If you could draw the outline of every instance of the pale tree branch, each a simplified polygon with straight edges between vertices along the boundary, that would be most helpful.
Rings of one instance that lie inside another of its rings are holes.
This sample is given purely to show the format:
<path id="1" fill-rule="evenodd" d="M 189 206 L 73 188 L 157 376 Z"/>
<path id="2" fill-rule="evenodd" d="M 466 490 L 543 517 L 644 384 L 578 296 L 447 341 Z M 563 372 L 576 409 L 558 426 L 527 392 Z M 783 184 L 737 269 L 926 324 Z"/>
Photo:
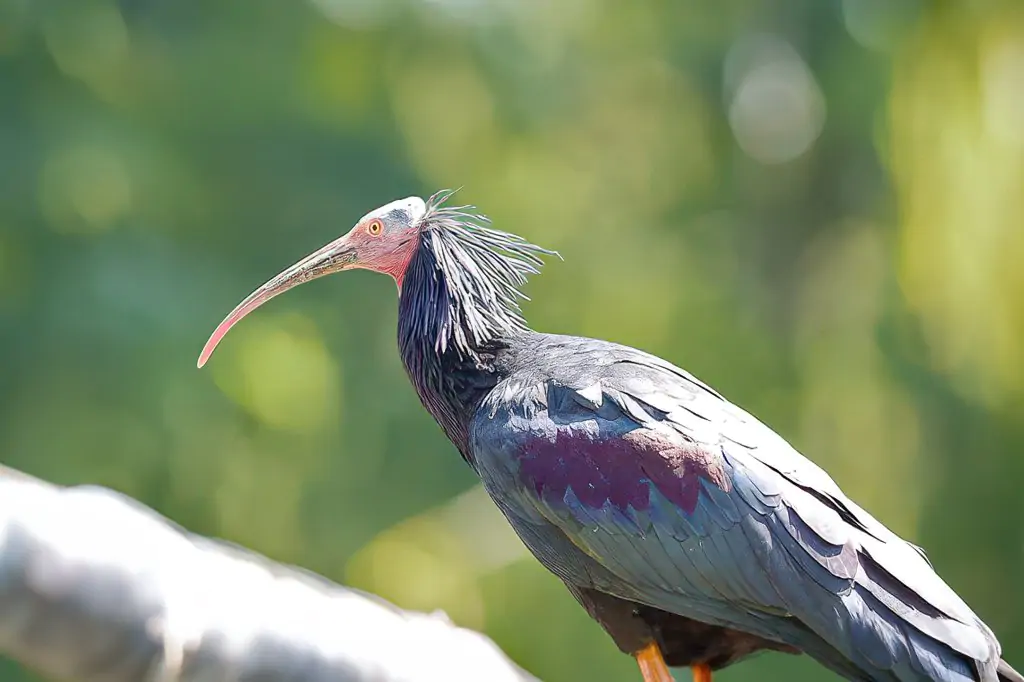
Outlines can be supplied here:
<path id="1" fill-rule="evenodd" d="M 220 682 L 292 681 L 297 682 L 457 682 L 461 681 L 522 682 L 536 679 L 518 667 L 486 636 L 453 625 L 444 615 L 406 612 L 374 596 L 346 588 L 296 568 L 280 565 L 249 551 L 186 532 L 133 499 L 104 488 L 89 486 L 62 488 L 0 466 L 0 652 L 49 677 L 80 682 Z"/>

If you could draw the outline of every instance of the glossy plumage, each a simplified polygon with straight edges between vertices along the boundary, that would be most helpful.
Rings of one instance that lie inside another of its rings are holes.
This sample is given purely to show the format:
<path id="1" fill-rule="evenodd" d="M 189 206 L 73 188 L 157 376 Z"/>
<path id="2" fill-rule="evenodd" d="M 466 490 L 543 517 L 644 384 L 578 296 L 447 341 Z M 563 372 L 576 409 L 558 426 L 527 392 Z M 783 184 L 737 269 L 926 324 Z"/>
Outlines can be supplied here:
<path id="1" fill-rule="evenodd" d="M 937 575 L 921 550 L 899 538 L 845 496 L 831 478 L 762 423 L 677 366 L 645 352 L 606 341 L 536 333 L 527 328 L 518 308 L 519 287 L 547 252 L 515 236 L 490 229 L 470 208 L 442 208 L 447 192 L 424 202 L 413 197 L 369 213 L 350 233 L 279 276 L 244 301 L 210 339 L 203 360 L 231 324 L 265 300 L 299 282 L 347 267 L 367 267 L 392 274 L 400 288 L 398 341 L 402 360 L 420 399 L 482 481 L 486 489 L 531 552 L 560 579 L 624 652 L 634 654 L 654 640 L 670 665 L 723 667 L 762 649 L 808 654 L 850 680 L 1024 681 L 1002 658 L 994 634 Z"/>
<path id="2" fill-rule="evenodd" d="M 1000 648 L 993 634 L 935 573 L 923 555 L 849 500 L 829 477 L 763 425 L 682 370 L 658 358 L 630 348 L 595 340 L 527 333 L 514 339 L 494 360 L 502 378 L 479 406 L 469 428 L 470 452 L 486 488 L 535 555 L 568 584 L 721 627 L 753 634 L 763 641 L 802 650 L 850 680 L 995 680 Z M 668 660 L 684 664 L 670 646 L 662 646 Z M 711 643 L 729 634 L 711 630 L 704 635 Z M 734 661 L 725 654 L 718 665 Z"/>

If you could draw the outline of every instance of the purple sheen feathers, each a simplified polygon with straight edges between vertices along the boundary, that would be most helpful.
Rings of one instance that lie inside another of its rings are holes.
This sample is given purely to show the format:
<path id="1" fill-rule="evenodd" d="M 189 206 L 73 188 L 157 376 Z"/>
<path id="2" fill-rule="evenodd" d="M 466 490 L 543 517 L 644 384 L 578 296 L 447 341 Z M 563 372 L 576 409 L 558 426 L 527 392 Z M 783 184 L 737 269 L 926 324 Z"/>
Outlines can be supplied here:
<path id="1" fill-rule="evenodd" d="M 727 492 L 731 489 L 721 454 L 697 443 L 675 443 L 651 431 L 639 430 L 603 438 L 588 433 L 566 429 L 556 429 L 553 439 L 530 437 L 523 443 L 519 460 L 521 482 L 547 502 L 563 505 L 567 490 L 571 490 L 581 504 L 591 509 L 599 509 L 607 502 L 623 513 L 631 506 L 634 510 L 647 510 L 651 505 L 651 485 L 684 513 L 693 514 L 698 504 L 702 479 Z"/>

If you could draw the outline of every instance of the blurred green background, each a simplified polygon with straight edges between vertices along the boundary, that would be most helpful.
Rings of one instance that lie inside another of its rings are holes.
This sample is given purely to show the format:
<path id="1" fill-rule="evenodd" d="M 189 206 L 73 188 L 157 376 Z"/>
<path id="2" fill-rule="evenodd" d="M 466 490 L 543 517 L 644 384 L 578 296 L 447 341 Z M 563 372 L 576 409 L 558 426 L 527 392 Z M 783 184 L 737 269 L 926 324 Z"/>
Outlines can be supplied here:
<path id="1" fill-rule="evenodd" d="M 526 554 L 408 386 L 395 349 L 395 285 L 362 271 L 316 282 L 275 301 L 237 327 L 204 371 L 194 369 L 199 349 L 216 324 L 251 289 L 391 199 L 462 185 L 458 200 L 478 204 L 498 225 L 564 254 L 529 285 L 527 315 L 537 329 L 607 338 L 644 348 L 683 365 L 764 420 L 832 474 L 848 493 L 901 535 L 925 545 L 937 569 L 999 634 L 1009 661 L 1024 667 L 1024 458 L 1024 6 L 1019 2 L 796 1 L 440 0 L 65 0 L 0 0 L 0 456 L 5 463 L 60 483 L 96 482 L 127 492 L 197 532 L 224 537 L 416 609 L 445 609 L 458 623 L 487 631 L 520 663 L 545 680 L 633 680 L 640 676 L 555 579 Z M 769 653 L 719 675 L 724 681 L 831 678 L 808 660 Z M 0 679 L 31 678 L 6 662 Z"/>

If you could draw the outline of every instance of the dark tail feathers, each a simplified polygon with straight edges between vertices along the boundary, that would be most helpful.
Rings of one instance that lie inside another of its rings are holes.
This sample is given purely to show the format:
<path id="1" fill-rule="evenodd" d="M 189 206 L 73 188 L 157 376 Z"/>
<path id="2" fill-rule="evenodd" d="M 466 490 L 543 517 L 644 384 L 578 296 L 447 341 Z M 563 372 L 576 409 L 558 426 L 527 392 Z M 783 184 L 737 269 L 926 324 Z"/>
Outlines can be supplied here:
<path id="1" fill-rule="evenodd" d="M 1024 682 L 1024 677 L 1010 666 L 1005 660 L 1000 660 L 1000 661 L 997 667 L 997 675 L 1000 682 Z"/>

